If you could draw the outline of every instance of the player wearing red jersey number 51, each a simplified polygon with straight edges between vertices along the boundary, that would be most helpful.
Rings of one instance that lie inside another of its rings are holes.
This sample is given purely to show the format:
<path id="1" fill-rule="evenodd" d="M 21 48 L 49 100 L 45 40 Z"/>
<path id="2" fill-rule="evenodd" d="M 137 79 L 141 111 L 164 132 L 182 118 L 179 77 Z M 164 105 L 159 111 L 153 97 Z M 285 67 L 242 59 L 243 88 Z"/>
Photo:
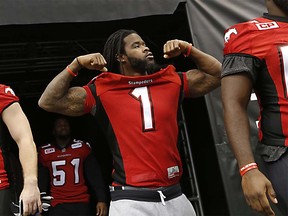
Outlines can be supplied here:
<path id="1" fill-rule="evenodd" d="M 170 58 L 183 54 L 196 62 L 199 68 L 184 73 L 178 74 L 173 66 L 160 67 L 155 63 L 153 55 L 140 36 L 134 30 L 119 30 L 109 37 L 104 47 L 103 57 L 100 53 L 96 53 L 78 57 L 64 70 L 52 80 L 40 98 L 39 105 L 49 111 L 58 112 L 68 115 L 81 115 L 91 111 L 107 136 L 114 162 L 114 168 L 113 175 L 114 181 L 110 191 L 112 200 L 110 206 L 109 215 L 114 216 L 176 216 L 190 216 L 195 215 L 193 207 L 181 190 L 179 183 L 182 172 L 182 167 L 177 145 L 178 128 L 177 123 L 177 111 L 183 88 L 185 97 L 196 97 L 204 95 L 219 86 L 221 65 L 215 58 L 200 51 L 187 42 L 179 40 L 168 41 L 164 46 L 164 58 Z M 82 67 L 93 70 L 106 70 L 106 60 L 109 72 L 105 72 L 94 79 L 86 86 L 69 88 L 70 82 Z"/>
<path id="2" fill-rule="evenodd" d="M 92 152 L 89 144 L 80 140 L 72 139 L 71 134 L 70 122 L 64 116 L 56 119 L 53 130 L 54 139 L 51 143 L 44 145 L 39 148 L 39 160 L 40 164 L 39 172 L 39 181 L 41 190 L 47 191 L 47 186 L 50 181 L 50 193 L 53 198 L 51 202 L 52 207 L 49 211 L 49 216 L 60 216 L 64 215 L 79 216 L 93 216 L 93 210 L 90 203 L 90 195 L 89 191 L 93 192 L 97 203 L 92 207 L 96 206 L 96 215 L 101 216 L 107 215 L 107 209 L 106 202 L 107 202 L 105 186 L 102 176 L 100 168 L 96 160 L 95 156 Z M 47 169 L 49 170 L 50 178 L 44 174 Z M 87 189 L 89 185 L 90 190 Z"/>
<path id="3" fill-rule="evenodd" d="M 275 215 L 269 204 L 268 199 L 275 203 L 279 202 L 277 205 L 285 215 L 288 215 L 288 176 L 287 172 L 288 162 L 288 154 L 287 150 L 288 142 L 288 36 L 288 0 L 266 0 L 266 4 L 268 11 L 263 16 L 244 23 L 241 23 L 231 27 L 225 32 L 225 42 L 222 81 L 222 95 L 224 110 L 225 123 L 229 140 L 239 165 L 242 178 L 242 188 L 248 204 L 257 211 L 261 212 L 265 215 Z M 247 113 L 247 107 L 253 87 L 255 91 L 260 108 L 259 137 L 259 151 L 264 161 L 264 165 L 267 170 L 266 176 L 259 171 L 253 156 L 250 143 L 249 124 Z"/>
<path id="4" fill-rule="evenodd" d="M 19 100 L 10 87 L 0 84 L 0 107 L 1 119 L 7 127 L 12 137 L 18 145 L 19 151 L 19 156 L 23 171 L 24 186 L 19 199 L 22 200 L 24 209 L 23 214 L 28 215 L 36 213 L 37 210 L 42 211 L 39 190 L 37 186 L 37 153 L 34 141 L 32 135 L 29 123 L 19 104 Z M 7 173 L 10 170 L 6 170 L 8 166 L 8 160 L 7 143 L 3 143 L 1 138 L 0 145 L 0 215 L 7 216 L 13 215 L 10 209 L 10 202 L 12 199 L 10 186 Z"/>

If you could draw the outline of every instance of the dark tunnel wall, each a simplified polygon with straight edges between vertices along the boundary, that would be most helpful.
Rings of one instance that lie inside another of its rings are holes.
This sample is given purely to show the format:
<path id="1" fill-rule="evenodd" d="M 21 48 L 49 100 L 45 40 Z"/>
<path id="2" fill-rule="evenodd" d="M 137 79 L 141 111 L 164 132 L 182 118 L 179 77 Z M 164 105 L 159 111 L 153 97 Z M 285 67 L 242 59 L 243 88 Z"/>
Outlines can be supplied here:
<path id="1" fill-rule="evenodd" d="M 105 40 L 110 33 L 120 28 L 135 29 L 144 39 L 160 63 L 169 63 L 162 58 L 162 46 L 169 39 L 180 39 L 192 41 L 186 15 L 185 4 L 181 3 L 173 15 L 157 15 L 130 19 L 101 22 L 71 23 L 19 25 L 0 26 L 0 76 L 1 82 L 10 85 L 21 98 L 21 104 L 30 121 L 36 143 L 40 145 L 50 140 L 51 132 L 51 127 L 55 114 L 45 112 L 37 106 L 37 102 L 46 85 L 60 71 L 76 56 L 91 52 L 101 52 Z M 227 205 L 213 141 L 206 105 L 204 97 L 197 99 L 185 99 L 183 104 L 195 165 L 205 215 L 228 215 Z M 105 175 L 105 180 L 110 181 L 111 165 L 109 150 L 103 137 L 94 130 L 95 122 L 91 116 L 87 116 L 71 118 L 74 133 L 76 138 L 84 139 L 91 143 Z M 173 62 L 179 71 L 185 71 L 196 66 L 191 62 L 180 55 Z M 88 71 L 84 71 L 73 81 L 72 85 L 84 85 L 98 73 Z M 185 186 L 182 191 L 187 192 Z"/>

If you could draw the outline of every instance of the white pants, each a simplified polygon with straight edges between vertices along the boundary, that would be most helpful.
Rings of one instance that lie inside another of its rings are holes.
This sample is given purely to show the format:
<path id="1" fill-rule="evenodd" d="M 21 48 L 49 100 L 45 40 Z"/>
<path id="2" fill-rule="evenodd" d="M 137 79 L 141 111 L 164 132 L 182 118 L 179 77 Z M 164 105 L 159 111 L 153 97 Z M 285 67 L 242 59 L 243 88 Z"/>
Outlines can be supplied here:
<path id="1" fill-rule="evenodd" d="M 126 199 L 114 201 L 111 201 L 110 206 L 109 212 L 109 216 L 196 216 L 195 211 L 191 203 L 184 194 L 180 196 L 165 202 L 164 206 L 162 202 L 147 202 L 130 200 Z"/>

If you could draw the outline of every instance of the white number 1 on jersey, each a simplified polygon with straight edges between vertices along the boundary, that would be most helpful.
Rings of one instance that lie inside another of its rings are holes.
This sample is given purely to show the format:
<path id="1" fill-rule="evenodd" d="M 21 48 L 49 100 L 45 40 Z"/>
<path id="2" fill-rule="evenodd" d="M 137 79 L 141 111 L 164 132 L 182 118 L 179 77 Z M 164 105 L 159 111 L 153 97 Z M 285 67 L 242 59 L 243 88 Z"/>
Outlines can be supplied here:
<path id="1" fill-rule="evenodd" d="M 154 120 L 153 106 L 150 93 L 149 92 L 149 88 L 145 86 L 146 87 L 140 87 L 133 89 L 130 93 L 133 98 L 140 102 L 143 126 L 143 130 L 146 131 L 150 131 L 155 129 Z"/>
<path id="2" fill-rule="evenodd" d="M 286 86 L 285 84 L 286 89 L 285 87 L 286 93 L 286 98 L 288 98 L 288 46 L 282 46 L 284 47 L 280 47 L 280 50 L 282 54 L 283 59 L 283 63 L 284 75 L 285 81 L 284 79 Z"/>

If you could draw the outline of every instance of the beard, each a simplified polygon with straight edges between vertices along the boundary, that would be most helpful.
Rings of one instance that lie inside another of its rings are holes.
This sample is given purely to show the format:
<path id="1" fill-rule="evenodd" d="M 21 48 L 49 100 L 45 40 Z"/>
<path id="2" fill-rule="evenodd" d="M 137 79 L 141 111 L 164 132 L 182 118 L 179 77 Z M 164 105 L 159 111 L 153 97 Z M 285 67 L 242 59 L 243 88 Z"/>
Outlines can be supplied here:
<path id="1" fill-rule="evenodd" d="M 167 67 L 164 65 L 162 65 L 155 63 L 155 61 L 150 60 L 150 61 L 146 59 L 142 59 L 131 57 L 127 57 L 129 61 L 132 68 L 137 71 L 144 75 L 145 74 L 152 74 L 158 71 L 162 68 Z"/>

